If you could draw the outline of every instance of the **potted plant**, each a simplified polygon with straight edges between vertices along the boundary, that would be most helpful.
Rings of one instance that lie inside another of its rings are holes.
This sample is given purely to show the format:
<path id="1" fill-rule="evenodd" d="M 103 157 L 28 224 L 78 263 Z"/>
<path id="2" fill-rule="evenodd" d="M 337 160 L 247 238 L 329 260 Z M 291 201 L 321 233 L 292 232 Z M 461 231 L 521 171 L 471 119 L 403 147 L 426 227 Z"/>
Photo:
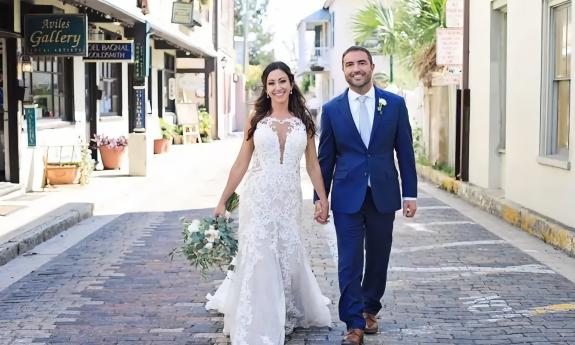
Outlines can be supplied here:
<path id="1" fill-rule="evenodd" d="M 179 145 L 183 144 L 183 126 L 181 125 L 176 125 L 178 126 L 174 126 L 174 132 L 173 134 L 174 144 Z"/>
<path id="2" fill-rule="evenodd" d="M 120 169 L 122 160 L 125 150 L 128 144 L 127 138 L 125 136 L 115 137 L 109 137 L 105 135 L 95 134 L 92 140 L 95 144 L 95 145 L 99 150 L 103 165 L 105 169 Z"/>
<path id="3" fill-rule="evenodd" d="M 71 155 L 67 158 L 63 158 L 64 154 L 63 153 L 64 146 L 59 146 L 58 158 L 58 162 L 50 162 L 48 157 L 51 147 L 48 147 L 45 166 L 45 170 L 46 184 L 51 185 L 56 185 L 80 183 L 82 185 L 88 184 L 91 172 L 94 170 L 94 163 L 91 157 L 90 149 L 86 145 L 82 145 L 80 151 L 81 153 L 80 160 L 76 161 L 77 156 L 75 154 L 77 147 L 73 146 L 69 147 L 71 150 Z"/>
<path id="4" fill-rule="evenodd" d="M 163 153 L 168 151 L 174 136 L 174 125 L 171 124 L 164 119 L 160 117 L 160 126 L 162 137 L 161 139 L 154 139 L 154 154 L 158 154 Z"/>
<path id="5" fill-rule="evenodd" d="M 211 119 L 210 115 L 206 110 L 204 107 L 200 107 L 199 110 L 199 129 L 200 137 L 202 142 L 210 142 L 211 140 L 210 131 L 211 133 Z"/>

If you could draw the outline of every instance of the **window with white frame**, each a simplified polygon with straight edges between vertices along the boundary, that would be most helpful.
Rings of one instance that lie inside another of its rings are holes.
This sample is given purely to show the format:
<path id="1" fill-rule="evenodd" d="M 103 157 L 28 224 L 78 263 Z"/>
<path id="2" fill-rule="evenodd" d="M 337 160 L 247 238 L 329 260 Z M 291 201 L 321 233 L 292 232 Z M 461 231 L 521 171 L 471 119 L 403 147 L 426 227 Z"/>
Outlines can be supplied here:
<path id="1" fill-rule="evenodd" d="M 492 52 L 491 57 L 492 71 L 494 78 L 492 79 L 493 101 L 493 109 L 497 115 L 499 126 L 499 136 L 498 151 L 504 154 L 506 146 L 506 114 L 507 66 L 507 0 L 496 0 L 492 2 Z"/>
<path id="2" fill-rule="evenodd" d="M 542 108 L 541 156 L 567 162 L 569 153 L 570 100 L 571 72 L 571 19 L 572 5 L 571 1 L 559 0 L 546 0 L 544 23 L 544 61 L 543 65 Z"/>

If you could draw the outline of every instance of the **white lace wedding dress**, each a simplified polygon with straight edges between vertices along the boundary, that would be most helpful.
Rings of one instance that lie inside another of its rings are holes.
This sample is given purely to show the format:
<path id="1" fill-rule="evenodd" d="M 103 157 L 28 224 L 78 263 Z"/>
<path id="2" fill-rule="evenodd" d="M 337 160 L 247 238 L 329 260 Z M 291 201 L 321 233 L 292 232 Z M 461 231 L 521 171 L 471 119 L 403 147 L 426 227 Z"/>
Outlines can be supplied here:
<path id="1" fill-rule="evenodd" d="M 302 199 L 300 175 L 300 162 L 307 143 L 307 136 L 304 124 L 296 116 L 283 120 L 267 117 L 259 122 L 253 138 L 255 147 L 251 167 L 247 174 L 240 200 L 239 214 L 239 248 L 234 272 L 230 272 L 213 296 L 208 295 L 207 309 L 214 309 L 224 314 L 224 333 L 229 334 L 233 345 L 283 345 L 286 332 L 290 332 L 294 327 L 331 326 L 331 319 L 328 307 L 329 301 L 321 292 L 315 277 L 310 268 L 300 234 L 302 223 Z"/>

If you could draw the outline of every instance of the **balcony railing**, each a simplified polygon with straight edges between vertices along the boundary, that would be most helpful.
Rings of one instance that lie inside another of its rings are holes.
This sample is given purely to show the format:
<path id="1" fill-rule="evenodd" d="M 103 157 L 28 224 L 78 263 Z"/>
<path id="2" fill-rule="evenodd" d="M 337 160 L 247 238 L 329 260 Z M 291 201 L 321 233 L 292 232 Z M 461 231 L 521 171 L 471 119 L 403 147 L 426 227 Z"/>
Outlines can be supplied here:
<path id="1" fill-rule="evenodd" d="M 309 55 L 309 59 L 306 64 L 309 69 L 313 71 L 320 71 L 329 69 L 329 63 L 330 63 L 329 59 L 331 48 L 327 47 L 314 47 Z"/>

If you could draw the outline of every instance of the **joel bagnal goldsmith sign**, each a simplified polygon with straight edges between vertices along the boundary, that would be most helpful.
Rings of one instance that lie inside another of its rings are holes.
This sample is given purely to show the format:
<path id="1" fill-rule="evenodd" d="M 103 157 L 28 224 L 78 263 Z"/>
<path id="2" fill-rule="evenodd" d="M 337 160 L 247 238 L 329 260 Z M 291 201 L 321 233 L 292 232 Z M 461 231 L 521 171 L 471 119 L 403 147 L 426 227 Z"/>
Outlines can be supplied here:
<path id="1" fill-rule="evenodd" d="M 86 62 L 134 62 L 134 45 L 133 40 L 111 40 L 93 41 L 91 39 L 88 43 L 88 53 L 84 60 Z"/>
<path id="2" fill-rule="evenodd" d="M 86 16 L 83 14 L 29 14 L 24 17 L 25 48 L 26 54 L 31 55 L 64 56 L 85 56 L 87 52 L 87 23 Z"/>

